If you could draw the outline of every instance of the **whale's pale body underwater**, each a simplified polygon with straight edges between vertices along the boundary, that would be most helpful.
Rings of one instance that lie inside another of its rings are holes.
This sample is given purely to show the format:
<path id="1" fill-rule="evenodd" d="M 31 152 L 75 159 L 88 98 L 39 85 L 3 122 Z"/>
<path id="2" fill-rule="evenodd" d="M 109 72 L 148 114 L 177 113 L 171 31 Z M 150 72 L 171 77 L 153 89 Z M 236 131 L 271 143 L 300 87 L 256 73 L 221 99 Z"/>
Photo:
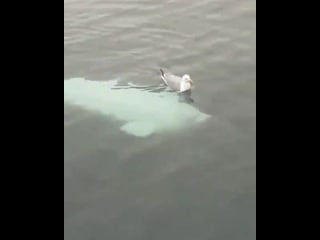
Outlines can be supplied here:
<path id="1" fill-rule="evenodd" d="M 64 81 L 64 98 L 66 103 L 79 106 L 86 110 L 98 112 L 103 115 L 110 116 L 125 123 L 121 126 L 121 130 L 129 134 L 139 137 L 146 137 L 154 133 L 165 132 L 170 132 L 189 128 L 206 120 L 211 116 L 198 110 L 195 106 L 179 101 L 179 97 L 176 93 L 166 92 L 155 93 L 132 88 L 115 90 L 110 88 L 115 86 L 118 82 L 117 80 L 105 81 L 93 81 L 82 78 L 72 78 Z"/>

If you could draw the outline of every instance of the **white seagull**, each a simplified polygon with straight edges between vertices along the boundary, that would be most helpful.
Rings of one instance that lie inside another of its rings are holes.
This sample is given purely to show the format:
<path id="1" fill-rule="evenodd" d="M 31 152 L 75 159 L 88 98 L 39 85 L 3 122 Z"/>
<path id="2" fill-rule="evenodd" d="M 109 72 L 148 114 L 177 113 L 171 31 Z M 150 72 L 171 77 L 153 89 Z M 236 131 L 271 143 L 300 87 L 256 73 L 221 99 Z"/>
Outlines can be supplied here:
<path id="1" fill-rule="evenodd" d="M 160 68 L 161 76 L 162 79 L 167 86 L 173 90 L 177 91 L 177 92 L 181 93 L 185 92 L 190 91 L 193 84 L 193 82 L 189 75 L 187 74 L 183 75 L 182 77 L 174 75 L 174 74 L 166 72 L 164 72 L 164 70 Z"/>

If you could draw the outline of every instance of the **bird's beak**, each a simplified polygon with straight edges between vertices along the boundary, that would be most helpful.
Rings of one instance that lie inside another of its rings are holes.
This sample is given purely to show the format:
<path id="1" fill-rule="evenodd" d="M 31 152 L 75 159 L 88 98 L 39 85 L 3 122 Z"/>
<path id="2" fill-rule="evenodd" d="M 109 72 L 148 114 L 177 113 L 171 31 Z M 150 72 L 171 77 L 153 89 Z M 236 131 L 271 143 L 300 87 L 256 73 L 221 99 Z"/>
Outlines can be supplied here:
<path id="1" fill-rule="evenodd" d="M 193 81 L 194 80 L 190 79 L 191 84 L 193 85 Z"/>

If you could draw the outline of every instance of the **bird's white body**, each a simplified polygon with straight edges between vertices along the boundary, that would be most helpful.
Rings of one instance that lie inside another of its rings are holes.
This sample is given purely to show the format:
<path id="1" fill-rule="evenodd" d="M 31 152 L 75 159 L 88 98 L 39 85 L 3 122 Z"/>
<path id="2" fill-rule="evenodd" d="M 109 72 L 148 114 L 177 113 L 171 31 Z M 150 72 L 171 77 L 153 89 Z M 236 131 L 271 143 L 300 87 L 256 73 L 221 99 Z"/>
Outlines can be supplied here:
<path id="1" fill-rule="evenodd" d="M 160 68 L 161 73 L 161 77 L 164 82 L 167 86 L 173 90 L 182 93 L 191 90 L 193 83 L 193 82 L 189 75 L 187 74 L 183 75 L 182 77 L 178 76 L 175 75 L 171 73 L 165 72 L 161 69 Z"/>

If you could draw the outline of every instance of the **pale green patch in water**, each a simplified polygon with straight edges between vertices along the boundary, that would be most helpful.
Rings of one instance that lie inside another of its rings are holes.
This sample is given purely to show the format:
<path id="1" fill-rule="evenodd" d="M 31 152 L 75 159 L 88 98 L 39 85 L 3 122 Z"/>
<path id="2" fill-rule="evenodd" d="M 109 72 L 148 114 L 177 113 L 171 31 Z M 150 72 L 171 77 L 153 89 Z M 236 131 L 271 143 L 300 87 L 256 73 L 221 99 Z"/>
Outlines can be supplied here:
<path id="1" fill-rule="evenodd" d="M 158 93 L 154 93 L 137 89 L 127 89 L 115 90 L 111 88 L 117 84 L 117 80 L 107 81 L 92 81 L 81 78 L 74 78 L 64 81 L 64 96 L 65 102 L 71 104 L 79 106 L 90 111 L 95 111 L 107 116 L 112 116 L 112 117 L 125 122 L 120 130 L 138 137 L 145 137 L 158 132 L 170 132 L 187 128 L 205 121 L 210 115 L 200 112 L 196 107 L 186 103 L 179 102 L 179 98 L 176 93 L 164 92 Z"/>

